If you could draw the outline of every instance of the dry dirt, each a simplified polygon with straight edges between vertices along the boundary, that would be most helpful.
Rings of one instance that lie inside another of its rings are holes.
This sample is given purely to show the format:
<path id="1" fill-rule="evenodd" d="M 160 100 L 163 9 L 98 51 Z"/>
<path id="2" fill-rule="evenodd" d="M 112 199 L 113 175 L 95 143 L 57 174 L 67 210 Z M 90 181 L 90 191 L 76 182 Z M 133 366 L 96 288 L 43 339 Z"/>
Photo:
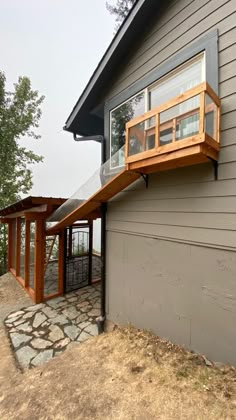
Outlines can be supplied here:
<path id="1" fill-rule="evenodd" d="M 207 419 L 236 419 L 236 374 L 234 368 L 226 367 L 220 369 L 206 366 L 203 358 L 162 340 L 145 331 L 139 331 L 132 328 L 115 330 L 111 333 L 92 338 L 81 344 L 73 344 L 65 353 L 42 366 L 21 373 L 16 367 L 5 336 L 1 341 L 0 348 L 1 355 L 0 374 L 0 420 L 18 419 L 22 420 L 55 419 L 134 420 Z"/>

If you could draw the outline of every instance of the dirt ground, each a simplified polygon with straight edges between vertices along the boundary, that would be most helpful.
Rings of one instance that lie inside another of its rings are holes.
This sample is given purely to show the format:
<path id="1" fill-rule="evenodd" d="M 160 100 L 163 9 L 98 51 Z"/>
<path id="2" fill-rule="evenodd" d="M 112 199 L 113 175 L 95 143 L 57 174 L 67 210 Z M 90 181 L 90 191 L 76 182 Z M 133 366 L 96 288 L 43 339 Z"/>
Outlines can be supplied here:
<path id="1" fill-rule="evenodd" d="M 18 419 L 22 420 L 55 419 L 133 420 L 208 419 L 236 419 L 236 371 L 230 367 L 215 368 L 206 366 L 203 358 L 162 340 L 147 332 L 127 328 L 117 329 L 111 333 L 92 338 L 81 344 L 72 344 L 65 353 L 42 366 L 22 372 L 17 369 L 8 344 L 5 337 L 0 343 L 1 360 L 0 367 L 0 420 Z"/>

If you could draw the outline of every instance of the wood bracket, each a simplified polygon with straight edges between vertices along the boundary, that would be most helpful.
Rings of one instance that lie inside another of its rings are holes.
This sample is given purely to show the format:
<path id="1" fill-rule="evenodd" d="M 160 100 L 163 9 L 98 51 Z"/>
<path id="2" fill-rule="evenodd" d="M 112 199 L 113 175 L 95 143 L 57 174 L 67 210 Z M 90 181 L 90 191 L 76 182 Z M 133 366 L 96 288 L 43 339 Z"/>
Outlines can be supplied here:
<path id="1" fill-rule="evenodd" d="M 148 174 L 141 174 L 142 177 L 145 183 L 146 187 L 147 188 L 148 188 L 149 176 Z"/>

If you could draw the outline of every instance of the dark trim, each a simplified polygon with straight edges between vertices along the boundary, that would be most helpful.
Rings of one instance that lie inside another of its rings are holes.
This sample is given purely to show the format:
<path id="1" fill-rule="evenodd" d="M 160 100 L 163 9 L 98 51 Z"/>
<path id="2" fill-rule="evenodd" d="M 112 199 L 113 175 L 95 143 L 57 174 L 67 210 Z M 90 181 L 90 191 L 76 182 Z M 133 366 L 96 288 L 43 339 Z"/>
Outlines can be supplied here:
<path id="1" fill-rule="evenodd" d="M 103 141 L 103 137 L 102 135 L 98 135 L 88 136 L 77 137 L 77 136 L 74 132 L 73 137 L 74 141 L 80 142 L 89 141 L 94 141 L 100 143 Z"/>
<path id="2" fill-rule="evenodd" d="M 68 233 L 68 228 L 64 229 L 64 259 L 63 276 L 63 294 L 66 293 L 66 269 L 67 253 L 68 238 L 67 231 Z"/>
<path id="3" fill-rule="evenodd" d="M 204 51 L 206 52 L 206 80 L 217 94 L 218 92 L 218 30 L 216 29 L 204 35 L 192 44 L 186 47 L 159 66 L 152 70 L 136 82 L 135 82 L 126 89 L 109 100 L 105 104 L 105 112 L 110 111 L 117 106 L 147 87 L 152 84 L 165 75 L 200 53 Z"/>
<path id="4" fill-rule="evenodd" d="M 123 58 L 133 43 L 137 41 L 137 34 L 142 35 L 141 29 L 151 17 L 158 13 L 161 2 L 160 0 L 137 0 L 134 4 L 132 8 L 120 27 L 92 75 L 85 88 L 66 121 L 64 129 L 71 132 L 76 132 L 77 134 L 86 135 L 93 134 L 87 132 L 89 125 L 91 128 L 92 115 L 90 114 L 88 126 L 82 124 L 84 119 L 94 106 L 94 101 L 103 94 L 105 88 L 110 76 L 117 68 Z M 102 134 L 99 130 L 97 133 Z"/>
<path id="5" fill-rule="evenodd" d="M 103 321 L 105 320 L 106 312 L 106 219 L 107 205 L 106 203 L 102 203 L 101 208 L 102 217 L 101 218 L 101 315 L 103 319 Z"/>
<path id="6" fill-rule="evenodd" d="M 200 53 L 205 51 L 206 61 L 206 80 L 218 95 L 218 30 L 215 29 L 200 37 L 199 39 L 175 54 L 169 59 L 149 72 L 140 79 L 118 94 L 105 103 L 104 114 L 104 134 L 107 145 L 107 155 L 106 153 L 107 160 L 110 156 L 110 111 L 144 89 L 152 84 L 165 75 Z"/>
<path id="7" fill-rule="evenodd" d="M 92 221 L 89 225 L 89 285 L 93 284 L 92 283 L 92 269 L 93 261 L 92 257 L 93 243 L 93 223 Z"/>

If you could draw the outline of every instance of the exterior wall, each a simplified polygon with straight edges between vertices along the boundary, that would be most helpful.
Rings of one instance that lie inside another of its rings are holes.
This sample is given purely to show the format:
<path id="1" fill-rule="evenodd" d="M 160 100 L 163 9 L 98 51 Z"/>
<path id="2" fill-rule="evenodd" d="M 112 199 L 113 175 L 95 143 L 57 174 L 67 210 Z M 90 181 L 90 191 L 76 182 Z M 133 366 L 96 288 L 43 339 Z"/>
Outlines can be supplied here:
<path id="1" fill-rule="evenodd" d="M 198 352 L 206 354 L 210 359 L 236 364 L 236 356 L 235 352 L 236 342 L 235 328 L 236 318 L 236 307 L 235 303 L 236 295 L 236 253 L 191 245 L 176 243 L 138 235 L 108 232 L 108 248 L 113 252 L 108 252 L 107 259 L 108 278 L 107 291 L 108 298 L 107 303 L 108 319 L 121 325 L 129 322 L 140 328 L 148 328 L 160 336 L 186 346 Z"/>
<path id="2" fill-rule="evenodd" d="M 150 175 L 147 190 L 142 179 L 120 194 L 109 203 L 107 217 L 107 316 L 109 320 L 122 323 L 130 322 L 139 327 L 149 328 L 160 335 L 204 353 L 216 360 L 222 360 L 236 364 L 236 356 L 233 350 L 235 333 L 234 329 L 236 309 L 236 119 L 236 4 L 234 0 L 183 0 L 172 2 L 161 10 L 155 24 L 151 26 L 149 33 L 145 33 L 144 39 L 129 57 L 112 86 L 107 93 L 107 101 L 125 91 L 142 77 L 212 29 L 217 29 L 219 36 L 219 95 L 222 101 L 221 124 L 221 149 L 219 157 L 218 180 L 214 179 L 214 169 L 211 163 Z"/>

